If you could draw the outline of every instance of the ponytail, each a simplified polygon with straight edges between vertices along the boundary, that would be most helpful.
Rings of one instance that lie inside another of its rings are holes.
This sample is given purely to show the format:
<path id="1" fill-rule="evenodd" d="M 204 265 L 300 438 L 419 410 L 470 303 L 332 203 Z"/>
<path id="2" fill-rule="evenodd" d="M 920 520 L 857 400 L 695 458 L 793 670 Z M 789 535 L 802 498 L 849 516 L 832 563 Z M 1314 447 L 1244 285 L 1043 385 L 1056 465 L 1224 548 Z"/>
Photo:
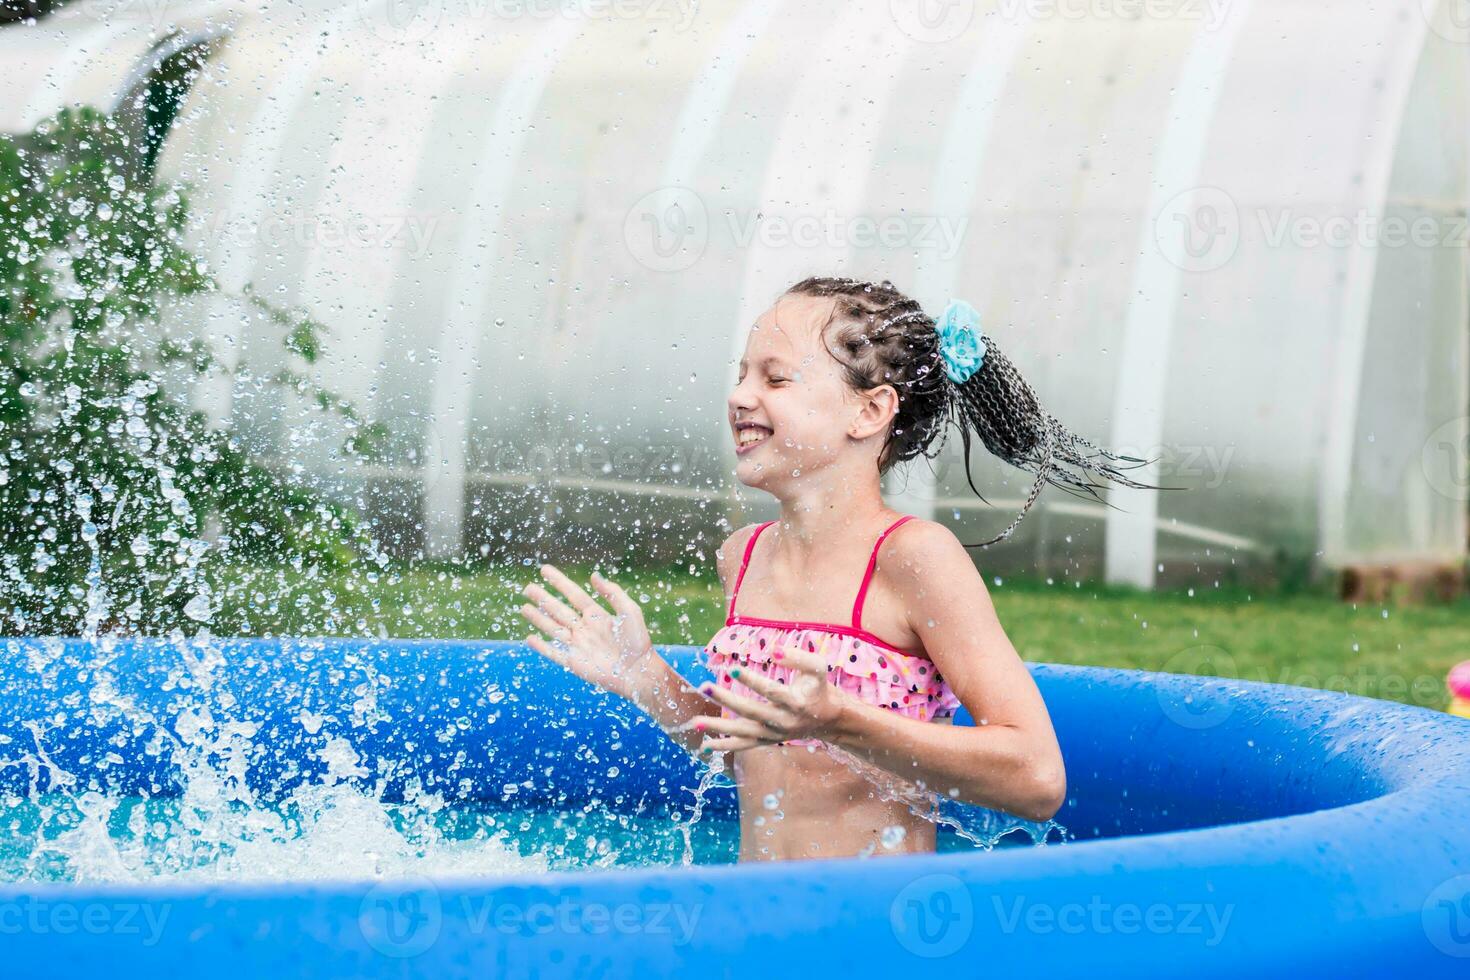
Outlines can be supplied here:
<path id="1" fill-rule="evenodd" d="M 966 478 L 972 492 L 988 503 L 975 485 L 969 466 L 972 430 L 995 457 L 1037 475 L 1023 508 L 998 536 L 970 547 L 987 547 L 1011 536 L 1048 482 L 1072 495 L 1104 503 L 1091 476 L 1136 489 L 1170 489 L 1136 482 L 1122 472 L 1151 462 L 1107 451 L 1071 431 L 1042 407 L 1034 391 L 992 340 L 979 332 L 979 315 L 964 301 L 952 301 L 937 322 L 887 280 L 877 283 L 845 278 L 808 278 L 789 288 L 788 294 L 836 298 L 832 319 L 822 328 L 838 325 L 832 346 L 844 350 L 849 359 L 843 362 L 849 384 L 858 391 L 890 383 L 899 393 L 899 408 L 879 458 L 879 474 L 899 462 L 922 456 L 934 458 L 943 448 L 950 423 L 958 428 L 963 442 Z"/>

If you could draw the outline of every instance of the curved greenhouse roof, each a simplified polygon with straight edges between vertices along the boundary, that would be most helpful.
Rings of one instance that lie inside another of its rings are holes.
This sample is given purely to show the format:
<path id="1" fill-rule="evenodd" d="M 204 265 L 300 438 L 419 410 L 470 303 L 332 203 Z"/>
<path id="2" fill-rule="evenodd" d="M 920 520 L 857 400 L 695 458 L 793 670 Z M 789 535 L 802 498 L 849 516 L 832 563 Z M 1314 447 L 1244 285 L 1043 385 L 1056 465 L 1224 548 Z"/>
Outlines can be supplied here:
<path id="1" fill-rule="evenodd" d="M 771 502 L 735 485 L 724 404 L 746 328 L 786 285 L 813 273 L 891 279 L 936 313 L 950 297 L 967 298 L 1055 415 L 1097 444 L 1162 461 L 1142 478 L 1187 490 L 1108 492 L 1111 510 L 1048 489 L 1012 539 L 980 554 L 987 568 L 1038 567 L 1148 586 L 1163 574 L 1268 565 L 1278 553 L 1330 567 L 1358 561 L 1462 558 L 1467 536 L 1467 203 L 1470 67 L 1464 0 L 1345 6 L 1314 0 L 1123 5 L 1079 15 L 1079 5 L 1018 2 L 947 6 L 936 21 L 901 3 L 585 4 L 400 5 L 353 2 L 170 9 L 176 24 L 112 35 L 94 22 L 84 64 L 68 16 L 0 31 L 5 74 L 50 72 L 36 98 L 99 101 L 113 95 L 157 38 L 229 33 L 186 99 L 159 163 L 163 175 L 188 182 L 199 244 L 227 291 L 245 287 L 305 308 L 331 329 L 321 379 L 395 425 L 398 461 L 373 472 L 375 506 L 423 522 L 423 542 L 437 554 L 526 538 L 525 521 L 625 531 L 641 515 L 636 547 L 679 553 L 695 528 L 770 514 Z M 1010 519 L 1032 479 L 976 451 L 972 467 L 990 506 L 969 492 L 954 437 L 941 460 L 891 476 L 892 504 L 951 523 L 964 541 L 985 540 Z M 207 390 L 201 403 L 238 417 L 269 451 L 328 471 L 326 432 L 302 436 L 296 406 Z M 264 330 L 236 303 L 186 309 L 177 321 L 267 359 Z M 7 111 L 12 128 L 38 116 Z"/>

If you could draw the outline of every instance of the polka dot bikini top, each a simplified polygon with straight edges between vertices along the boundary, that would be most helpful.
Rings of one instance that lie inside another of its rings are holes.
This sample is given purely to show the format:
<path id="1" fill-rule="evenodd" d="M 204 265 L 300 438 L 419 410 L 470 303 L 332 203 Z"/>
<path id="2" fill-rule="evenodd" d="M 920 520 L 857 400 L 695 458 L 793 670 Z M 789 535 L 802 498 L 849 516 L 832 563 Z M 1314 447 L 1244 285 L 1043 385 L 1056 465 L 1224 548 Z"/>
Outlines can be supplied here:
<path id="1" fill-rule="evenodd" d="M 829 665 L 828 681 L 867 702 L 918 720 L 950 717 L 961 704 L 929 659 L 902 651 L 860 627 L 862 605 L 876 566 L 878 550 L 885 537 L 912 516 L 900 517 L 877 538 L 855 599 L 851 625 L 774 620 L 735 615 L 735 604 L 758 537 L 774 520 L 760 525 L 748 540 L 724 625 L 704 649 L 707 663 L 719 685 L 759 701 L 764 698 L 729 675 L 730 666 L 753 669 L 782 683 L 788 683 L 796 668 L 782 665 L 771 656 L 775 651 L 793 647 L 818 654 Z M 791 739 L 787 745 L 821 744 L 818 739 Z M 733 714 L 722 707 L 722 716 Z"/>

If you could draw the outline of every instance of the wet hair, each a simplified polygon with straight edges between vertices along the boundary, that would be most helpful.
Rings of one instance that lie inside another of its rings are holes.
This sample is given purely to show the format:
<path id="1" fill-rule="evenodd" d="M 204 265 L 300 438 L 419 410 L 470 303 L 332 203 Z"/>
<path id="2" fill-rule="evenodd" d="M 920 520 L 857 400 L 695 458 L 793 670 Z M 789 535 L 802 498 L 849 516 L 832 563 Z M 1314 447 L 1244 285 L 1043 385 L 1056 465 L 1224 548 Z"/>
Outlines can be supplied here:
<path id="1" fill-rule="evenodd" d="M 1162 489 L 1127 478 L 1116 464 L 1144 465 L 1150 461 L 1114 454 L 1075 434 L 1042 407 L 1034 391 L 987 333 L 985 339 L 986 352 L 981 367 L 962 383 L 956 385 L 945 373 L 935 319 L 887 280 L 875 283 L 846 278 L 812 277 L 792 285 L 785 294 L 835 299 L 833 314 L 820 328 L 829 350 L 841 351 L 845 380 L 856 391 L 866 391 L 885 384 L 894 386 L 900 403 L 878 459 L 880 476 L 898 463 L 922 456 L 934 459 L 944 447 L 951 425 L 961 433 L 967 483 L 982 501 L 986 499 L 975 486 L 969 466 L 972 431 L 992 454 L 1020 469 L 1037 474 L 1026 503 L 1008 527 L 992 540 L 965 547 L 984 547 L 1003 541 L 1016 529 L 1047 482 L 1075 496 L 1101 501 L 1092 474 L 1137 489 Z"/>

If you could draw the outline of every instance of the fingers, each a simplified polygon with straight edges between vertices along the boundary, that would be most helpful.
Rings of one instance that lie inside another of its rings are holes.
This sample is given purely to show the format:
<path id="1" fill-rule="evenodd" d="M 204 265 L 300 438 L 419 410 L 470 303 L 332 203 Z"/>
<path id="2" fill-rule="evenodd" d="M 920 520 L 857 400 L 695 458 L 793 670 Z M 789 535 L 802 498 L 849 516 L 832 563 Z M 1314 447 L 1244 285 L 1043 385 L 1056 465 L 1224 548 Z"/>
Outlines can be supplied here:
<path id="1" fill-rule="evenodd" d="M 720 704 L 741 715 L 767 725 L 778 726 L 784 723 L 786 713 L 778 707 L 769 703 L 764 703 L 717 685 L 707 685 L 700 688 L 701 693 Z M 745 671 L 735 668 L 730 671 L 731 676 L 748 684 L 756 676 L 754 671 Z"/>
<path id="2" fill-rule="evenodd" d="M 591 581 L 593 585 L 601 594 L 607 598 L 613 610 L 621 616 L 639 610 L 639 605 L 630 598 L 622 587 L 611 581 L 606 579 L 597 572 L 592 572 Z"/>
<path id="3" fill-rule="evenodd" d="M 565 652 L 558 649 L 537 634 L 531 634 L 526 637 L 524 642 L 529 646 L 559 665 L 570 669 L 570 662 Z"/>
<path id="4" fill-rule="evenodd" d="M 541 566 L 540 571 L 545 579 L 567 597 L 573 607 L 585 617 L 605 612 L 595 599 L 586 592 L 575 582 L 554 566 L 547 564 Z"/>
<path id="5" fill-rule="evenodd" d="M 772 656 L 776 663 L 815 675 L 825 681 L 830 668 L 824 657 L 813 652 L 791 647 L 787 647 L 773 651 Z"/>
<path id="6" fill-rule="evenodd" d="M 707 739 L 701 746 L 701 753 L 732 751 L 740 751 L 770 745 L 781 744 L 777 739 L 759 739 L 735 736 Z"/>
<path id="7" fill-rule="evenodd" d="M 739 668 L 732 668 L 730 672 L 732 677 L 738 679 L 747 686 L 770 701 L 792 710 L 798 710 L 804 700 L 794 691 L 792 686 L 753 670 L 743 670 Z M 787 663 L 778 650 L 774 655 L 776 664 L 783 665 Z M 821 675 L 825 681 L 825 665 L 823 665 Z"/>
<path id="8" fill-rule="evenodd" d="M 522 588 L 522 593 L 535 602 L 536 607 L 561 627 L 569 628 L 577 621 L 577 614 L 552 594 L 536 583 L 531 583 Z M 522 606 L 522 611 L 528 607 Z"/>
<path id="9" fill-rule="evenodd" d="M 536 606 L 527 603 L 519 607 L 519 613 L 538 629 L 550 636 L 562 639 L 570 639 L 570 630 L 567 625 L 553 618 Z"/>
<path id="10" fill-rule="evenodd" d="M 771 731 L 765 726 L 755 721 L 740 717 L 727 718 L 722 716 L 700 715 L 678 726 L 676 730 L 687 732 L 712 733 L 728 736 L 738 736 L 759 739 L 785 737 Z"/>

